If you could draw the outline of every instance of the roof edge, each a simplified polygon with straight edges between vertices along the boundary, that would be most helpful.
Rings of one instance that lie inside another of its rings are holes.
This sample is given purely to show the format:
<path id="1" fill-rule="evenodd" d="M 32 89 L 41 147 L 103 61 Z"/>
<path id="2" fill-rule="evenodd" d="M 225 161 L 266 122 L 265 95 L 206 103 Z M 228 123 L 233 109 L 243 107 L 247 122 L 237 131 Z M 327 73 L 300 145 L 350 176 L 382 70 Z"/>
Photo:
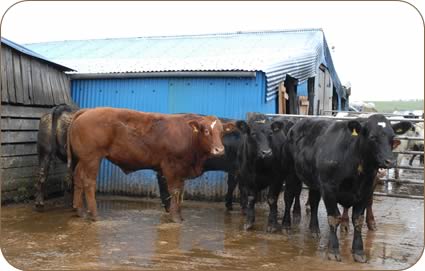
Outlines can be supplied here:
<path id="1" fill-rule="evenodd" d="M 70 68 L 54 62 L 39 54 L 27 48 L 26 47 L 16 43 L 3 37 L 1 37 L 1 44 L 3 44 L 21 53 L 38 59 L 42 61 L 50 64 L 54 66 L 62 71 L 76 71 Z"/>
<path id="2" fill-rule="evenodd" d="M 150 77 L 252 77 L 256 77 L 256 71 L 224 71 L 220 72 L 216 71 L 175 71 L 173 72 L 142 72 L 120 73 L 70 73 L 69 75 L 71 80 L 82 79 L 127 79 L 145 77 L 143 78 Z"/>
<path id="3" fill-rule="evenodd" d="M 129 39 L 156 39 L 179 38 L 187 38 L 194 37 L 196 38 L 220 36 L 229 36 L 249 34 L 264 34 L 277 33 L 300 32 L 324 32 L 322 28 L 302 28 L 298 29 L 294 28 L 295 29 L 285 29 L 263 30 L 242 31 L 230 32 L 204 33 L 200 34 L 193 34 L 171 35 L 162 35 L 154 36 L 150 35 L 148 36 L 128 37 L 106 38 L 83 39 L 67 40 L 61 40 L 42 42 L 31 43 L 27 43 L 27 45 L 31 45 L 43 43 L 43 44 L 61 42 L 66 42 L 71 41 L 69 42 L 80 41 L 93 41 Z"/>

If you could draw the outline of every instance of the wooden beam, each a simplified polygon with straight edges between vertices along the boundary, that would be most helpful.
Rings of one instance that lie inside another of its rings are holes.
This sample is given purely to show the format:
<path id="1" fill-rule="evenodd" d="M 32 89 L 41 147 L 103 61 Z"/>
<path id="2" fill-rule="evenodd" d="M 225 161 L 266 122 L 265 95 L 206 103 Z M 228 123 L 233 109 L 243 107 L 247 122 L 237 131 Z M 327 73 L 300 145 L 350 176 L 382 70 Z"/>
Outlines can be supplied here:
<path id="1" fill-rule="evenodd" d="M 16 102 L 15 86 L 14 81 L 13 67 L 12 50 L 8 48 L 4 48 L 5 55 L 4 56 L 6 60 L 6 74 L 8 90 L 8 94 L 9 102 L 14 103 Z"/>
<path id="2" fill-rule="evenodd" d="M 8 88 L 6 70 L 6 58 L 5 56 L 7 52 L 6 51 L 4 48 L 4 46 L 2 46 L 1 49 L 1 56 L 0 54 L 1 60 L 1 71 L 0 69 L 1 77 L 1 86 L 2 98 L 2 102 L 9 102 L 8 93 Z"/>
<path id="3" fill-rule="evenodd" d="M 15 88 L 16 102 L 21 104 L 25 104 L 24 99 L 24 94 L 22 80 L 22 76 L 20 60 L 20 56 L 18 53 L 14 52 L 12 54 L 13 64 L 13 68 L 14 80 Z"/>
<path id="4" fill-rule="evenodd" d="M 2 131 L 9 130 L 31 130 L 38 131 L 39 127 L 39 120 L 37 119 L 26 119 L 6 118 L 2 118 L 1 121 L 1 129 Z"/>
<path id="5" fill-rule="evenodd" d="M 286 101 L 288 98 L 288 94 L 287 96 L 285 85 L 284 87 L 284 82 L 282 82 L 279 84 L 278 93 L 278 108 L 279 114 L 286 114 Z"/>
<path id="6" fill-rule="evenodd" d="M 6 132 L 2 132 L 1 143 L 2 144 L 12 143 L 16 143 L 37 142 L 37 139 L 38 131 L 4 131 Z"/>
<path id="7" fill-rule="evenodd" d="M 4 157 L 8 157 L 24 155 L 33 155 L 37 154 L 37 144 L 35 143 L 23 143 L 21 144 L 2 144 L 1 147 L 1 156 Z"/>
<path id="8" fill-rule="evenodd" d="M 25 167 L 38 166 L 38 155 L 30 155 L 26 156 L 6 157 L 1 157 L 0 160 L 0 164 L 1 168 L 16 168 Z"/>
<path id="9" fill-rule="evenodd" d="M 31 72 L 30 61 L 28 57 L 24 55 L 21 55 L 21 61 L 22 79 L 24 94 L 24 100 L 25 104 L 33 104 L 32 91 Z"/>
<path id="10" fill-rule="evenodd" d="M 31 59 L 31 79 L 33 86 L 32 90 L 34 99 L 33 100 L 33 104 L 37 104 L 40 105 L 44 104 L 45 96 L 43 91 L 42 86 L 40 71 L 40 65 L 38 61 L 33 59 Z"/>
<path id="11" fill-rule="evenodd" d="M 39 118 L 43 115 L 50 112 L 52 110 L 49 108 L 37 107 L 21 106 L 7 105 L 3 105 L 1 108 L 1 116 L 4 117 L 11 117 L 32 118 Z"/>
<path id="12" fill-rule="evenodd" d="M 3 184 L 9 180 L 19 178 L 26 178 L 37 177 L 39 174 L 39 170 L 40 170 L 38 166 L 30 166 L 28 167 L 6 168 L 2 169 L 2 175 Z M 60 173 L 67 173 L 68 169 L 65 163 L 61 163 L 54 166 L 52 164 L 51 173 L 52 175 Z"/>

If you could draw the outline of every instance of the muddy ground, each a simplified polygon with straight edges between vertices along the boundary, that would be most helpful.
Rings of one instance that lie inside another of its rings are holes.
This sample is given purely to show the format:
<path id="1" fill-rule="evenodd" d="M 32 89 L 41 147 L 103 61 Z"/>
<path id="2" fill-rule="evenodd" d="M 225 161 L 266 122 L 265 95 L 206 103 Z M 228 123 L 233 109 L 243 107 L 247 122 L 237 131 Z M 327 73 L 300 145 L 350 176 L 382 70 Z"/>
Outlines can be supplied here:
<path id="1" fill-rule="evenodd" d="M 341 250 L 342 262 L 332 262 L 327 260 L 324 253 L 327 242 L 327 225 L 324 207 L 321 201 L 319 217 L 322 234 L 321 240 L 313 239 L 308 230 L 308 220 L 303 207 L 301 223 L 289 233 L 270 234 L 265 232 L 267 211 L 266 205 L 257 207 L 256 229 L 246 233 L 242 229 L 244 219 L 237 204 L 233 212 L 226 212 L 223 203 L 184 201 L 183 206 L 184 223 L 180 224 L 170 223 L 169 216 L 161 208 L 158 199 L 97 196 L 100 221 L 93 222 L 77 217 L 71 209 L 65 207 L 60 199 L 49 201 L 44 213 L 35 212 L 31 204 L 8 205 L 1 208 L 1 247 L 3 254 L 8 262 L 19 269 L 38 269 L 131 270 L 138 269 L 161 270 L 265 270 L 369 269 L 404 269 L 415 263 L 422 253 L 424 242 L 424 205 L 422 200 L 382 197 L 375 197 L 374 207 L 378 230 L 373 232 L 364 228 L 363 232 L 366 255 L 369 260 L 366 264 L 355 263 L 351 257 L 352 226 L 348 234 L 339 234 Z M 306 191 L 304 189 L 302 203 L 305 202 Z M 282 215 L 280 207 L 280 219 Z"/>

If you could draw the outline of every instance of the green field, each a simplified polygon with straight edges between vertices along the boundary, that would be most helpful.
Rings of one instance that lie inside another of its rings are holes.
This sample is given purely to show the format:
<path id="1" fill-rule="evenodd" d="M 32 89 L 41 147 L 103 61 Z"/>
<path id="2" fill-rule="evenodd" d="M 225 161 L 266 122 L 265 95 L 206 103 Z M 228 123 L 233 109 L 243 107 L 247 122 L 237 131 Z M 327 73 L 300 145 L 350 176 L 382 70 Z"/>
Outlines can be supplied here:
<path id="1" fill-rule="evenodd" d="M 424 108 L 424 100 L 414 100 L 410 101 L 368 101 L 374 103 L 378 112 L 385 112 L 392 113 L 393 111 L 400 110 L 423 110 Z"/>

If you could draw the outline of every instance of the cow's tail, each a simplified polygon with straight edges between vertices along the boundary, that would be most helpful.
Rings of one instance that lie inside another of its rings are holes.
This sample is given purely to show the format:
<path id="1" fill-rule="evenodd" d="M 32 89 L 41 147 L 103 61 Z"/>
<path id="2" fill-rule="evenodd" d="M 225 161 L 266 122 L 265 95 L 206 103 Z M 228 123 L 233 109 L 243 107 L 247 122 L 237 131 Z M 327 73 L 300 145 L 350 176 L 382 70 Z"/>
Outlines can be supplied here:
<path id="1" fill-rule="evenodd" d="M 73 116 L 68 128 L 67 135 L 67 144 L 66 142 L 67 149 L 66 154 L 67 152 L 67 165 L 68 169 L 72 175 L 76 161 L 73 161 L 72 145 L 71 136 L 71 132 L 74 121 L 83 113 L 87 110 L 86 109 L 82 109 L 82 110 L 77 111 Z"/>
<path id="2" fill-rule="evenodd" d="M 53 108 L 51 120 L 52 121 L 51 130 L 51 153 L 52 157 L 56 152 L 57 144 L 57 133 L 58 121 L 61 116 L 64 112 L 71 112 L 74 110 L 69 105 L 65 104 L 61 104 Z"/>

